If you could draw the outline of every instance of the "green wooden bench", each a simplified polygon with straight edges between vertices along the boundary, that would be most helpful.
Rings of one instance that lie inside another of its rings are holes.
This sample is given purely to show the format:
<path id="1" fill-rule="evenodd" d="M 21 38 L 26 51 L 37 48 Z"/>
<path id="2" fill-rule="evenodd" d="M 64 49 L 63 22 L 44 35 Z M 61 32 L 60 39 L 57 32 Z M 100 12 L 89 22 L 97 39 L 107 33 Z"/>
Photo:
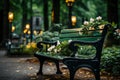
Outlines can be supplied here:
<path id="1" fill-rule="evenodd" d="M 71 50 L 72 52 L 67 54 L 71 54 L 69 56 L 59 55 L 63 53 L 57 53 L 59 54 L 49 52 L 48 49 L 49 48 L 54 45 L 55 46 L 57 46 L 57 41 L 41 41 L 37 43 L 37 47 L 39 48 L 39 51 L 38 51 L 33 55 L 38 58 L 40 63 L 40 67 L 38 73 L 36 74 L 40 74 L 43 75 L 42 68 L 43 70 L 43 65 L 46 60 L 50 60 L 54 62 L 55 63 L 57 68 L 57 72 L 55 73 L 59 74 L 63 74 L 62 73 L 60 70 L 59 66 L 59 62 L 63 62 L 68 68 L 70 72 L 70 80 L 74 80 L 74 75 L 76 71 L 79 67 L 82 67 L 84 66 L 80 64 L 82 63 L 80 62 L 79 61 L 80 59 L 75 55 L 77 52 L 78 48 L 77 44 L 84 45 L 84 44 L 87 45 L 91 45 L 95 47 L 96 49 L 96 54 L 94 58 L 92 59 L 85 59 L 85 61 L 84 60 L 82 59 L 83 61 L 82 62 L 83 65 L 84 63 L 85 62 L 85 65 L 84 67 L 87 67 L 91 69 L 92 69 L 95 74 L 96 79 L 99 80 L 100 76 L 99 73 L 99 69 L 101 54 L 103 44 L 105 37 L 107 33 L 108 26 L 111 26 L 109 25 L 105 25 L 104 29 L 93 30 L 89 30 L 88 33 L 89 34 L 81 34 L 83 33 L 80 28 L 72 29 L 63 29 L 60 34 L 59 37 L 59 41 L 61 42 L 65 41 L 69 41 L 70 40 L 69 44 L 68 45 L 68 50 Z M 98 65 L 95 65 L 96 64 Z M 94 66 L 91 66 L 92 65 Z"/>

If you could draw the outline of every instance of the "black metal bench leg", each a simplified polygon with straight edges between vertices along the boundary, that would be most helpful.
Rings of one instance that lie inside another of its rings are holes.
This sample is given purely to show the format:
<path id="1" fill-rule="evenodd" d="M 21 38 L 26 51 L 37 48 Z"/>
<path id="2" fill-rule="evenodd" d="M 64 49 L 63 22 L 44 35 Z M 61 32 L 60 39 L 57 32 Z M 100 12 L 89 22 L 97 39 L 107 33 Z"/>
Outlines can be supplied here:
<path id="1" fill-rule="evenodd" d="M 74 80 L 75 72 L 76 71 L 70 70 L 70 80 Z"/>
<path id="2" fill-rule="evenodd" d="M 56 65 L 57 70 L 56 74 L 62 74 L 61 70 L 60 72 L 59 61 L 57 60 L 55 61 L 54 61 Z"/>
<path id="3" fill-rule="evenodd" d="M 72 65 L 71 67 L 71 65 L 67 65 L 68 68 L 70 73 L 70 80 L 74 80 L 75 73 L 77 69 L 76 67 Z"/>
<path id="4" fill-rule="evenodd" d="M 100 72 L 101 71 L 97 70 L 93 73 L 95 73 L 95 76 L 96 80 L 100 80 Z"/>
<path id="5" fill-rule="evenodd" d="M 76 63 L 78 64 L 78 62 L 70 61 L 72 60 L 67 59 L 65 60 L 63 60 L 63 62 L 67 67 L 70 73 L 70 80 L 74 80 L 75 72 L 77 71 L 77 67 Z M 76 65 L 71 65 L 74 64 Z"/>
<path id="6" fill-rule="evenodd" d="M 39 62 L 40 65 L 39 70 L 37 74 L 37 75 L 41 74 L 39 75 L 43 75 L 42 68 L 43 70 L 43 64 L 45 60 L 43 59 L 39 59 L 40 64 Z"/>

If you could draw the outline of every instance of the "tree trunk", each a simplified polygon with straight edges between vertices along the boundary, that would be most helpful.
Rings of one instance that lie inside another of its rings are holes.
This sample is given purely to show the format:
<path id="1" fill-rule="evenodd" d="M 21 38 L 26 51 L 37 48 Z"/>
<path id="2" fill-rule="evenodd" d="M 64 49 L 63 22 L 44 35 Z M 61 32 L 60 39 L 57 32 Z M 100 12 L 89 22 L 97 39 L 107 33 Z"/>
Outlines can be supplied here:
<path id="1" fill-rule="evenodd" d="M 2 43 L 3 35 L 3 10 L 0 10 L 0 27 L 1 25 L 0 34 L 1 38 L 0 39 L 0 43 Z"/>
<path id="2" fill-rule="evenodd" d="M 3 33 L 2 42 L 6 42 L 9 38 L 10 33 L 8 32 L 10 31 L 9 28 L 8 14 L 9 10 L 9 0 L 4 0 L 3 11 L 3 16 L 2 14 L 3 18 L 3 31 L 2 29 Z"/>
<path id="3" fill-rule="evenodd" d="M 53 0 L 53 10 L 54 14 L 53 19 L 53 23 L 60 23 L 60 0 Z"/>
<path id="4" fill-rule="evenodd" d="M 30 8 L 31 13 L 30 16 L 31 14 L 30 19 L 30 33 L 31 31 L 30 38 L 32 43 L 33 37 L 33 25 L 32 27 L 33 15 L 32 4 L 32 0 L 29 1 L 31 2 L 30 5 L 31 3 Z"/>
<path id="5" fill-rule="evenodd" d="M 25 4 L 27 4 L 26 0 L 23 0 L 22 3 L 22 10 L 23 8 L 22 15 L 22 29 L 21 30 L 23 31 L 25 26 L 27 22 L 27 5 Z"/>
<path id="6" fill-rule="evenodd" d="M 112 23 L 113 22 L 116 24 L 118 24 L 118 0 L 108 0 L 107 4 L 108 2 L 107 7 L 107 13 L 108 21 Z M 114 44 L 118 44 L 118 41 L 115 40 L 113 34 L 113 32 L 109 34 L 108 37 L 106 45 L 109 46 L 113 45 Z"/>
<path id="7" fill-rule="evenodd" d="M 44 6 L 43 10 L 44 14 L 44 29 L 46 32 L 49 28 L 49 24 L 48 15 L 48 0 L 44 0 Z"/>
<path id="8" fill-rule="evenodd" d="M 109 23 L 110 22 L 116 22 L 114 23 L 118 24 L 118 0 L 108 0 L 107 11 L 107 15 Z"/>

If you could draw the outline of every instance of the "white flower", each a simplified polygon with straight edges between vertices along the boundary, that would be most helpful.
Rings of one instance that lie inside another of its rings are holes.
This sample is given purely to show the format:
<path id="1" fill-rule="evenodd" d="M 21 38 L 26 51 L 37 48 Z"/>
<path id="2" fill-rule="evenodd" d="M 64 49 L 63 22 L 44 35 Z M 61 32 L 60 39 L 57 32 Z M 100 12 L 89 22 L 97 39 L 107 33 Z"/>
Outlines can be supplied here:
<path id="1" fill-rule="evenodd" d="M 102 18 L 103 17 L 99 16 L 95 19 L 100 20 L 102 20 Z"/>
<path id="2" fill-rule="evenodd" d="M 84 21 L 84 25 L 87 25 L 85 26 L 89 25 L 89 22 L 88 21 Z"/>
<path id="3" fill-rule="evenodd" d="M 104 27 L 104 25 L 100 25 L 99 27 L 98 25 L 99 29 L 103 29 Z"/>
<path id="4" fill-rule="evenodd" d="M 61 44 L 60 43 L 59 39 L 58 41 L 57 39 L 57 45 Z"/>
<path id="5" fill-rule="evenodd" d="M 93 23 L 94 21 L 94 19 L 92 18 L 90 18 L 90 23 Z"/>
<path id="6" fill-rule="evenodd" d="M 52 51 L 53 48 L 54 50 L 55 46 L 50 46 L 52 47 L 48 48 L 48 51 Z"/>
<path id="7" fill-rule="evenodd" d="M 61 48 L 60 48 L 56 51 L 60 52 L 61 50 Z"/>
<path id="8" fill-rule="evenodd" d="M 120 36 L 120 32 L 118 35 Z"/>
<path id="9" fill-rule="evenodd" d="M 54 49 L 54 52 L 57 53 L 57 49 Z"/>
<path id="10" fill-rule="evenodd" d="M 89 27 L 89 30 L 94 30 L 94 27 Z"/>
<path id="11" fill-rule="evenodd" d="M 120 33 L 120 29 L 118 29 L 114 30 L 118 33 Z"/>
<path id="12" fill-rule="evenodd" d="M 72 39 L 68 40 L 69 44 L 72 40 L 70 40 Z"/>
<path id="13" fill-rule="evenodd" d="M 120 29 L 116 29 L 114 33 L 114 35 L 118 38 L 116 39 L 120 39 Z"/>

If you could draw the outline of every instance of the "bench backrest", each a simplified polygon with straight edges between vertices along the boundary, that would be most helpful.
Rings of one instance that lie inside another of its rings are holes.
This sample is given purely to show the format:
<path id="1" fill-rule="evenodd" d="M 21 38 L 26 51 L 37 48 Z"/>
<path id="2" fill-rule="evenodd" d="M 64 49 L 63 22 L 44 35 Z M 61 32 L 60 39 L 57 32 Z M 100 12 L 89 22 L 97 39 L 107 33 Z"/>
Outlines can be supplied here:
<path id="1" fill-rule="evenodd" d="M 89 30 L 85 35 L 83 31 L 81 31 L 81 28 L 71 29 L 65 29 L 61 30 L 61 32 L 59 36 L 59 40 L 60 42 L 65 41 L 73 40 L 71 41 L 75 40 L 73 41 L 81 41 L 92 42 L 99 41 L 99 43 L 97 44 L 95 44 L 96 49 L 100 49 L 96 51 L 100 51 L 101 53 L 101 49 L 98 48 L 101 47 L 103 45 L 104 39 L 107 33 L 107 27 L 106 27 L 108 25 L 105 25 L 105 26 L 103 29 L 93 30 Z M 41 50 L 42 50 L 44 46 L 40 44 L 45 44 L 46 46 L 46 53 L 49 46 L 50 48 L 50 46 L 55 45 L 56 47 L 57 43 L 57 42 L 52 41 L 54 42 L 50 41 L 42 41 L 37 43 L 37 47 Z M 74 46 L 73 44 L 71 47 L 72 49 L 71 50 L 75 53 L 71 56 L 75 56 L 76 51 L 77 51 Z M 99 54 L 98 54 L 95 56 L 99 56 Z"/>
<path id="2" fill-rule="evenodd" d="M 79 39 L 81 40 L 75 40 L 70 43 L 69 47 L 73 52 L 72 56 L 74 57 L 78 49 L 78 45 L 77 47 L 76 44 L 85 45 L 90 45 L 95 47 L 96 49 L 95 57 L 94 58 L 98 59 L 100 62 L 101 54 L 102 50 L 105 38 L 107 34 L 108 28 L 108 27 L 112 26 L 108 24 L 106 25 L 105 25 L 103 29 L 101 29 L 100 30 L 100 33 L 101 34 L 99 34 L 95 32 L 96 33 L 91 35 L 93 36 L 90 35 L 89 37 L 89 35 L 85 37 L 81 38 Z M 101 30 L 103 31 L 101 33 Z M 97 34 L 97 35 L 96 36 L 96 34 Z"/>
<path id="3" fill-rule="evenodd" d="M 59 37 L 60 43 L 62 41 L 75 40 L 89 41 L 94 41 L 98 40 L 102 37 L 105 37 L 101 34 L 103 34 L 102 31 L 103 33 L 103 29 L 92 30 L 88 30 L 87 33 L 85 33 L 80 29 L 82 28 L 77 28 L 75 29 L 63 29 L 60 34 Z"/>

